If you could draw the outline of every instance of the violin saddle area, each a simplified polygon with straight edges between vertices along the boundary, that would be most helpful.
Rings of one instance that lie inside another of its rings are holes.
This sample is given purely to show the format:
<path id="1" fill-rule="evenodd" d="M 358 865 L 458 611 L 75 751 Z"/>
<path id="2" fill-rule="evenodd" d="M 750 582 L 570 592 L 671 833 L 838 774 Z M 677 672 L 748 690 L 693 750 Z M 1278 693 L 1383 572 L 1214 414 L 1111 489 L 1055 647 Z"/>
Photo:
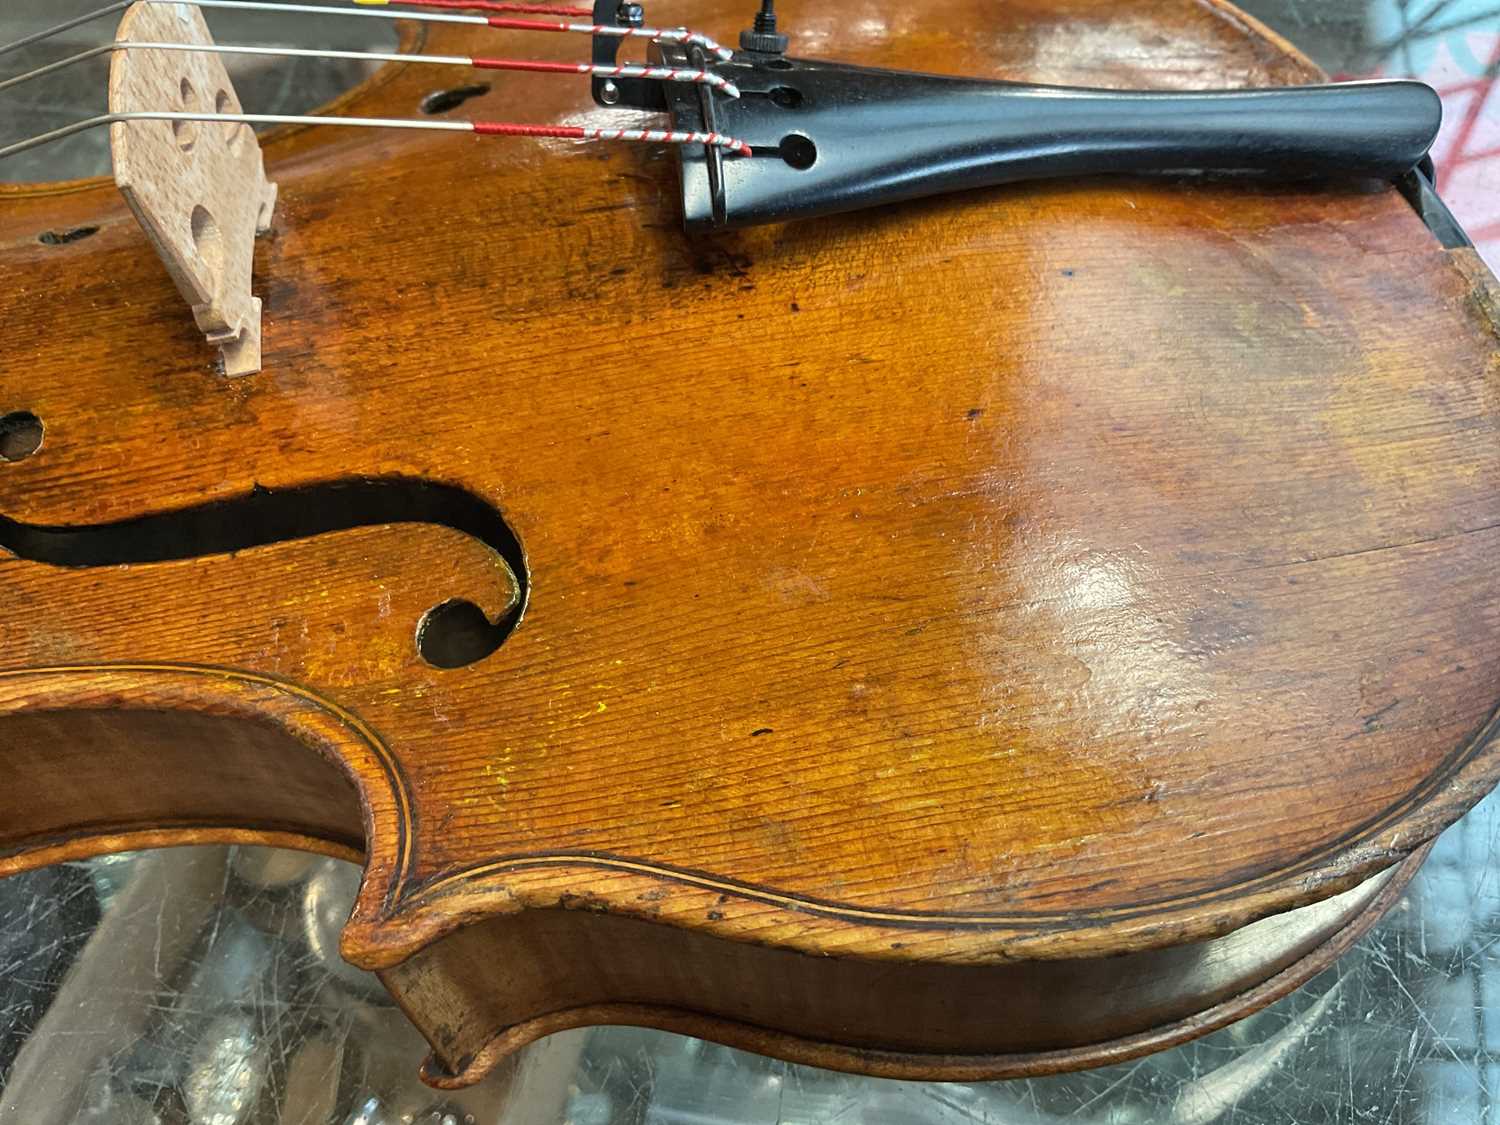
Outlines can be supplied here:
<path id="1" fill-rule="evenodd" d="M 250 241 L 274 194 L 244 126 L 134 121 L 113 126 L 121 187 L 173 274 L 170 282 L 108 182 L 18 193 L 0 208 L 0 263 L 26 282 L 0 286 L 0 412 L 36 437 L 0 474 L 0 873 L 139 846 L 223 842 L 290 845 L 362 861 L 365 877 L 340 949 L 382 979 L 430 1043 L 433 1084 L 470 1083 L 523 1044 L 564 1027 L 625 1022 L 701 1036 L 804 1063 L 887 1076 L 964 1080 L 1044 1073 L 1136 1057 L 1247 1015 L 1316 974 L 1395 902 L 1432 841 L 1500 777 L 1500 397 L 1493 280 L 1471 250 L 1445 248 L 1394 188 L 1114 178 L 988 188 L 811 221 L 685 236 L 675 162 L 666 152 L 388 132 L 362 141 L 311 129 L 265 141 L 286 213 L 260 248 L 268 284 L 264 373 L 244 380 L 207 377 L 199 336 L 166 330 L 182 301 L 251 357 Z M 1219 0 L 928 0 L 865 23 L 812 0 L 783 0 L 786 23 L 853 65 L 1150 90 L 1302 85 L 1322 78 L 1304 58 Z M 212 59 L 141 50 L 116 58 L 113 96 L 154 110 L 235 97 Z M 431 69 L 396 64 L 339 104 L 350 116 L 409 116 L 434 90 Z M 594 113 L 582 81 L 522 88 L 538 121 Z M 743 0 L 680 0 L 670 18 L 723 36 L 744 22 Z M 189 8 L 141 5 L 131 39 L 207 36 Z M 420 49 L 464 58 L 510 49 L 484 29 L 444 23 Z M 50 245 L 37 232 L 86 226 L 100 236 Z"/>
<path id="2" fill-rule="evenodd" d="M 260 145 L 249 123 L 181 120 L 118 120 L 109 127 L 115 181 L 210 344 L 219 347 L 223 375 L 250 375 L 261 368 L 261 300 L 250 292 L 255 236 L 269 229 L 278 189 L 266 178 Z M 219 54 L 137 47 L 114 52 L 109 78 L 109 104 L 111 113 L 162 112 L 238 114 L 243 110 Z M 132 4 L 119 24 L 116 41 L 134 43 L 213 44 L 200 10 L 190 3 L 152 3 Z"/>

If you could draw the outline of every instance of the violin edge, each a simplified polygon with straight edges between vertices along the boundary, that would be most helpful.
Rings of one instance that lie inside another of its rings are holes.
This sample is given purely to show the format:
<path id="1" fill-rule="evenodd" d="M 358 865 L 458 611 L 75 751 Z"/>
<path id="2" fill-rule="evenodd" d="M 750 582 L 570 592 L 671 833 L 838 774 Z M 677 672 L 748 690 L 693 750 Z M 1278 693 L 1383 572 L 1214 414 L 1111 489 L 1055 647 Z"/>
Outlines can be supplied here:
<path id="1" fill-rule="evenodd" d="M 1119 1062 L 1180 1043 L 1234 1021 L 1294 989 L 1336 958 L 1389 908 L 1430 850 L 1432 836 L 1488 789 L 1490 779 L 1462 767 L 1500 768 L 1489 727 L 1439 793 L 1385 831 L 1383 841 L 1352 846 L 1314 875 L 1286 876 L 1265 892 L 1188 910 L 1189 918 L 1147 918 L 1131 932 L 1037 928 L 1030 941 L 942 927 L 880 927 L 737 901 L 716 887 L 687 888 L 644 873 L 601 886 L 598 870 L 549 872 L 550 898 L 510 886 L 503 895 L 440 896 L 414 908 L 390 880 L 399 865 L 399 784 L 386 793 L 373 783 L 378 740 L 356 739 L 328 702 L 243 681 L 226 669 L 104 669 L 13 673 L 9 704 L 46 710 L 67 698 L 80 707 L 130 701 L 179 716 L 186 693 L 203 712 L 264 714 L 284 702 L 276 727 L 352 775 L 374 847 L 341 948 L 347 959 L 376 972 L 435 1049 L 423 1076 L 439 1087 L 471 1084 L 524 1044 L 550 1032 L 587 1024 L 628 1023 L 707 1038 L 808 1065 L 897 1078 L 981 1080 L 1045 1074 Z M 219 826 L 81 833 L 65 843 L 8 854 L 0 863 L 5 872 L 132 847 L 234 842 L 301 847 L 349 859 L 355 847 L 339 833 Z M 856 1000 L 883 996 L 881 1012 L 936 1006 L 908 1029 L 905 1015 L 884 1024 Z M 1012 1039 L 1008 1016 L 1018 1008 L 1029 1013 Z M 368 751 L 360 768 L 351 768 L 360 745 Z"/>
<path id="2" fill-rule="evenodd" d="M 903 911 L 817 900 L 702 873 L 621 857 L 542 851 L 422 879 L 410 871 L 417 838 L 408 787 L 396 758 L 361 719 L 305 688 L 230 669 L 157 664 L 103 665 L 0 671 L 0 718 L 153 714 L 200 726 L 183 732 L 184 752 L 197 751 L 214 732 L 199 721 L 266 728 L 253 751 L 281 770 L 302 763 L 324 780 L 308 779 L 326 795 L 317 811 L 246 806 L 242 814 L 162 818 L 141 823 L 77 820 L 69 832 L 12 835 L 0 857 L 0 874 L 146 846 L 239 843 L 287 846 L 366 862 L 364 880 L 340 945 L 346 960 L 369 971 L 390 971 L 481 922 L 527 915 L 566 913 L 605 916 L 732 945 L 769 948 L 800 956 L 847 958 L 878 965 L 1000 966 L 1018 961 L 1064 961 L 1134 954 L 1212 940 L 1347 892 L 1406 860 L 1462 815 L 1500 780 L 1500 718 L 1494 718 L 1436 775 L 1375 819 L 1302 861 L 1175 899 L 1112 910 L 1049 915 Z M 119 733 L 100 728 L 92 736 L 120 743 Z M 335 776 L 350 785 L 343 796 L 329 790 Z M 240 737 L 225 727 L 225 746 Z"/>

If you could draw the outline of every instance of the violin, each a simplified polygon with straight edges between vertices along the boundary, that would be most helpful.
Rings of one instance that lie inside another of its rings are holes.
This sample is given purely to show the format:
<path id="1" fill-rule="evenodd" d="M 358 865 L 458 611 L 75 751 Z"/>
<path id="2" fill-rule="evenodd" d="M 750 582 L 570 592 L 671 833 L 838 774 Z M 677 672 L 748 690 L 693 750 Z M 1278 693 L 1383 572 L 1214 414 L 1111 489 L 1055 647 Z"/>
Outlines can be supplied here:
<path id="1" fill-rule="evenodd" d="M 119 180 L 4 187 L 0 215 L 0 873 L 138 847 L 233 841 L 307 849 L 364 864 L 341 953 L 378 976 L 433 1047 L 423 1075 L 439 1087 L 473 1082 L 524 1044 L 566 1027 L 624 1023 L 667 1029 L 817 1066 L 917 1079 L 995 1079 L 1120 1062 L 1254 1012 L 1324 968 L 1397 900 L 1433 838 L 1494 785 L 1500 613 L 1497 287 L 1431 188 L 1436 96 L 1416 82 L 1333 86 L 1293 47 L 1221 0 L 939 0 L 873 9 L 674 0 L 670 14 L 601 2 L 585 18 L 453 3 L 406 7 L 401 53 L 479 62 L 529 54 L 574 78 L 520 70 L 415 126 L 439 64 L 394 60 L 326 112 L 391 128 L 283 124 L 258 143 L 208 48 L 114 47 L 109 127 Z M 134 43 L 176 33 L 148 1 L 127 11 Z M 532 35 L 530 21 L 579 24 L 577 35 Z"/>

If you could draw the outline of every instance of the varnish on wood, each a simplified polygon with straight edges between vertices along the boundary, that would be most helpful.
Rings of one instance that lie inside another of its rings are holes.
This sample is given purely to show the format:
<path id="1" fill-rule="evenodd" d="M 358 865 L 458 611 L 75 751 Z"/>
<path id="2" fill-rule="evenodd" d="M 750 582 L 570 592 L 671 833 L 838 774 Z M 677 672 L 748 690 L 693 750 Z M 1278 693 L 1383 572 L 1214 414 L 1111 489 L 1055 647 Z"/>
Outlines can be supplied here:
<path id="1" fill-rule="evenodd" d="M 431 1044 L 430 1081 L 461 1085 L 535 1037 L 589 1023 L 641 1023 L 831 1068 L 936 1080 L 1034 1074 L 1131 1058 L 1225 1024 L 1288 992 L 1331 960 L 1397 899 L 1429 842 L 1496 782 L 1493 718 L 1500 696 L 1500 366 L 1494 282 L 1469 249 L 1443 245 L 1396 188 L 1378 183 L 1275 185 L 1198 177 L 1078 179 L 1001 187 L 726 233 L 683 233 L 677 161 L 669 147 L 303 127 L 264 136 L 265 165 L 281 190 L 271 230 L 254 244 L 254 292 L 264 300 L 259 373 L 225 380 L 143 230 L 108 180 L 0 188 L 0 872 L 145 846 L 231 841 L 292 846 L 363 860 L 366 874 L 342 952 L 381 977 Z M 923 0 L 855 20 L 841 5 L 783 4 L 806 52 L 874 66 L 1053 83 L 1172 91 L 1321 81 L 1292 48 L 1225 4 L 1179 0 Z M 466 99 L 461 112 L 597 125 L 587 83 L 518 75 Z M 393 63 L 334 108 L 345 115 L 410 118 L 442 82 L 431 68 Z M 407 30 L 404 50 L 468 56 L 537 50 L 521 33 L 441 22 Z M 748 14 L 717 0 L 683 0 L 669 17 L 727 42 Z M 570 60 L 583 46 L 556 35 L 540 49 Z"/>

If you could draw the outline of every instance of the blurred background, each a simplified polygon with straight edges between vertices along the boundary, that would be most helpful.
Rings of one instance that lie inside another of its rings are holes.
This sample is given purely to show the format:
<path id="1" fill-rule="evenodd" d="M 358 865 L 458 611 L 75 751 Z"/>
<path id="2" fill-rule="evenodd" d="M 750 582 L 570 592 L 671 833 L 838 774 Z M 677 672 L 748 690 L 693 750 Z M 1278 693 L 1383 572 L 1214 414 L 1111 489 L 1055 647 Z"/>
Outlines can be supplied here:
<path id="1" fill-rule="evenodd" d="M 49 868 L 0 882 L 0 1121 L 7 1125 L 504 1125 L 567 1122 L 577 1125 L 912 1125 L 1096 1123 L 1100 1125 L 1470 1124 L 1500 1119 L 1500 797 L 1492 796 L 1446 834 L 1398 907 L 1350 954 L 1303 989 L 1257 1016 L 1187 1046 L 1122 1066 L 1040 1080 L 982 1084 L 922 1084 L 862 1079 L 774 1062 L 691 1039 L 619 1027 L 569 1033 L 536 1044 L 471 1091 L 439 1095 L 415 1079 L 424 1046 L 374 980 L 337 958 L 337 936 L 357 886 L 358 870 L 336 861 L 258 848 L 188 848 L 121 856 Z M 1416 75 L 1443 92 L 1448 120 L 1435 154 L 1441 193 L 1495 269 L 1500 261 L 1500 0 L 1249 0 L 1242 5 L 1289 37 L 1339 78 Z M 269 112 L 305 112 L 363 79 L 367 67 L 305 60 L 268 65 L 237 61 L 231 68 L 245 105 Z M 33 84 L 0 108 L 0 144 L 101 110 L 105 62 Z M 107 172 L 105 137 L 98 132 L 0 166 L 0 180 L 56 180 Z M 95 6 L 67 0 L 0 0 L 0 43 Z M 330 47 L 390 50 L 397 43 L 391 24 L 374 20 L 330 20 L 303 33 Z M 208 21 L 222 42 L 276 43 L 275 16 L 212 11 Z M 101 41 L 92 24 L 51 45 L 4 58 L 0 78 Z"/>

